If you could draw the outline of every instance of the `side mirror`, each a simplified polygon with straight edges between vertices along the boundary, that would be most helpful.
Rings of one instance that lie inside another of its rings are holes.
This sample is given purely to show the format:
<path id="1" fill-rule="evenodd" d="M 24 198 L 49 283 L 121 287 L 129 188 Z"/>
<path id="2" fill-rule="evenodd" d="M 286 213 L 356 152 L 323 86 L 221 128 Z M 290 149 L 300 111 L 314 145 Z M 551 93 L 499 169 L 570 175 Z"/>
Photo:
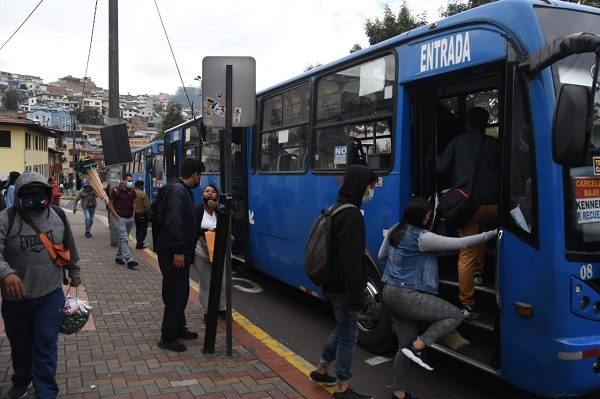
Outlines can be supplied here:
<path id="1" fill-rule="evenodd" d="M 561 87 L 555 107 L 553 119 L 552 132 L 552 153 L 554 162 L 561 165 L 568 166 L 580 166 L 585 163 L 590 145 L 590 141 L 591 133 L 589 129 L 586 130 L 590 97 L 589 87 L 567 84 Z"/>

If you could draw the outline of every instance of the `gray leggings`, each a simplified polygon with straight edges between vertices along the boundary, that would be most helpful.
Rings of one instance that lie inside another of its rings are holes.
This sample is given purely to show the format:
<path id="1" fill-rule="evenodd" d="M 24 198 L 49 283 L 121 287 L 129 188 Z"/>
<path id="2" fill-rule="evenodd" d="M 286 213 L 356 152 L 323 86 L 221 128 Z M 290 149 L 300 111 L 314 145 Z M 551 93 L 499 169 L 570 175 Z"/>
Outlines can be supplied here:
<path id="1" fill-rule="evenodd" d="M 432 322 L 424 333 L 419 337 L 428 347 L 441 337 L 454 330 L 462 321 L 462 314 L 458 308 L 434 295 L 419 291 L 385 284 L 383 291 L 383 300 L 386 307 L 393 320 L 395 332 L 398 338 L 399 350 L 396 355 L 394 365 L 394 377 L 393 390 L 405 391 L 407 370 L 411 361 L 402 353 L 400 349 L 413 342 L 418 336 L 418 321 Z"/>

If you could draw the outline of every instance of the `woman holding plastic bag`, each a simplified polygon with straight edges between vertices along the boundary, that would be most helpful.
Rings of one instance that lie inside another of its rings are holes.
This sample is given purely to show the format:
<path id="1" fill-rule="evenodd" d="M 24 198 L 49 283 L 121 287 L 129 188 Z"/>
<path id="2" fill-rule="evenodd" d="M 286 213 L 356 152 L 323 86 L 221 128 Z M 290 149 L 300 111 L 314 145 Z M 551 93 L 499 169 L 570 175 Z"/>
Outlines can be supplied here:
<path id="1" fill-rule="evenodd" d="M 81 282 L 80 276 L 79 257 L 68 221 L 59 214 L 61 210 L 50 206 L 53 196 L 53 189 L 42 175 L 35 172 L 24 172 L 15 182 L 14 211 L 0 212 L 0 274 L 2 301 L 2 312 L 6 333 L 11 345 L 12 364 L 14 372 L 8 398 L 25 397 L 32 381 L 37 398 L 56 398 L 59 391 L 55 376 L 57 368 L 58 335 L 62 325 L 65 297 L 62 290 L 63 270 L 68 271 L 71 286 L 77 287 Z M 36 229 L 51 239 L 51 244 L 59 248 L 62 243 L 68 250 L 68 261 L 59 260 L 65 266 L 59 266 L 53 261 L 47 248 Z"/>
<path id="2" fill-rule="evenodd" d="M 219 194 L 216 185 L 212 184 L 208 184 L 205 188 L 202 195 L 203 200 L 203 204 L 196 206 L 196 216 L 197 234 L 198 240 L 196 244 L 194 261 L 193 266 L 195 271 L 198 276 L 199 292 L 199 299 L 203 310 L 204 316 L 203 320 L 206 322 L 208 307 L 208 303 L 212 266 L 212 257 L 214 246 L 215 233 L 217 224 L 215 209 L 217 208 Z M 225 320 L 226 316 L 226 285 L 225 274 L 223 274 L 219 307 L 218 313 L 218 317 Z"/>

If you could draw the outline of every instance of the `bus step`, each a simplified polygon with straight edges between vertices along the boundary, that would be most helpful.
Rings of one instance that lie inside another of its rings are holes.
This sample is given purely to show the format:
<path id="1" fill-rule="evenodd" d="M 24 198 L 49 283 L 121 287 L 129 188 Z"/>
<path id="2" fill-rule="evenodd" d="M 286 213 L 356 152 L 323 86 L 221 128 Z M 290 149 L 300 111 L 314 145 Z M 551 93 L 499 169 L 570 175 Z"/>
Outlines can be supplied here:
<path id="1" fill-rule="evenodd" d="M 468 320 L 464 319 L 462 323 L 490 332 L 494 332 L 494 316 L 489 313 L 484 311 L 480 311 L 480 315 L 478 319 L 472 320 Z"/>
<path id="2" fill-rule="evenodd" d="M 491 366 L 492 362 L 492 351 L 488 349 L 479 346 L 472 343 L 455 351 L 446 346 L 446 344 L 440 340 L 430 347 L 453 358 L 458 359 L 472 366 L 489 373 L 500 377 L 500 370 Z"/>
<path id="3" fill-rule="evenodd" d="M 480 286 L 475 285 L 475 290 L 476 292 L 480 292 L 485 294 L 489 294 L 495 296 L 495 289 L 486 285 Z M 444 285 L 454 287 L 458 290 L 458 281 L 445 279 L 440 279 L 439 282 L 440 285 Z"/>

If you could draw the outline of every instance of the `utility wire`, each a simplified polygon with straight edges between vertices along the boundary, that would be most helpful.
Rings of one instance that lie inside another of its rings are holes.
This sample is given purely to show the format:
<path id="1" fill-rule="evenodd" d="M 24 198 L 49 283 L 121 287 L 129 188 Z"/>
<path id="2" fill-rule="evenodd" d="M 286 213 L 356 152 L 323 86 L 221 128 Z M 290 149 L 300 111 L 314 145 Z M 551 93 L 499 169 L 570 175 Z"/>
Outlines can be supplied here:
<path id="1" fill-rule="evenodd" d="M 98 0 L 96 0 L 93 19 L 90 42 L 87 59 L 84 77 L 83 80 L 83 84 L 81 96 L 81 100 L 79 110 L 80 113 L 83 112 L 83 106 L 85 90 L 85 85 L 87 80 L 87 76 L 92 45 L 94 33 L 95 24 L 97 8 Z"/>
<path id="2" fill-rule="evenodd" d="M 194 116 L 193 106 L 187 92 L 186 86 L 182 78 L 180 70 L 172 47 L 169 38 L 156 0 L 154 1 L 163 30 L 171 52 L 173 57 L 174 62 L 183 87 L 184 91 L 186 97 L 192 113 L 192 117 L 195 121 L 197 125 L 198 132 L 201 145 L 204 145 L 204 141 L 202 136 L 200 127 L 199 123 L 196 119 L 195 114 Z"/>
<path id="3" fill-rule="evenodd" d="M 44 0 L 40 0 L 40 1 L 27 17 L 16 30 L 8 39 L 0 48 L 0 52 L 5 46 L 27 21 L 36 10 L 41 4 L 43 1 Z"/>

